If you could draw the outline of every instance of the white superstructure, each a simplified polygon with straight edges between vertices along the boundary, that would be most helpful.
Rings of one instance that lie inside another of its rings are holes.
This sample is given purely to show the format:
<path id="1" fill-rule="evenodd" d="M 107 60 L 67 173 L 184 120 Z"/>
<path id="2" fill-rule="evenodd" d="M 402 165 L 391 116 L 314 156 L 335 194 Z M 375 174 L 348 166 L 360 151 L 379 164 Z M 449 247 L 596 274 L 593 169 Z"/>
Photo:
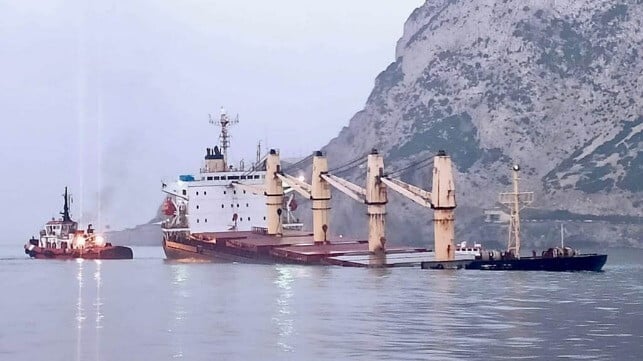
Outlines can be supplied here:
<path id="1" fill-rule="evenodd" d="M 222 111 L 219 125 L 221 129 L 220 141 L 223 147 L 207 148 L 203 167 L 195 175 L 181 175 L 177 181 L 170 183 L 163 183 L 163 190 L 168 196 L 164 205 L 164 214 L 168 217 L 161 227 L 166 234 L 173 232 L 183 232 L 195 234 L 236 231 L 248 231 L 266 228 L 265 165 L 265 160 L 259 159 L 248 168 L 242 164 L 237 167 L 228 164 L 227 155 L 229 144 L 229 131 L 228 126 L 237 122 L 228 120 L 226 113 Z M 287 196 L 288 202 L 283 207 L 284 224 L 293 219 L 290 209 L 292 198 Z M 297 223 L 290 226 L 302 226 Z"/>

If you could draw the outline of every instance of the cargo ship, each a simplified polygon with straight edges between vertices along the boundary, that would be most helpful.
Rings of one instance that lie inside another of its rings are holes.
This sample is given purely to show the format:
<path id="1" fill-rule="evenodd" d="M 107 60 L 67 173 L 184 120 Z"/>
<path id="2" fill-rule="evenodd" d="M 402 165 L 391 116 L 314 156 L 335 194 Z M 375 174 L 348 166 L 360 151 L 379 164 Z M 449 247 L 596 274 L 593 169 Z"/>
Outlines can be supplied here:
<path id="1" fill-rule="evenodd" d="M 40 230 L 40 238 L 33 237 L 25 244 L 24 249 L 26 254 L 33 258 L 44 259 L 133 259 L 133 254 L 131 248 L 120 246 L 114 246 L 110 243 L 106 241 L 102 235 L 95 232 L 90 223 L 86 230 L 79 229 L 77 222 L 72 220 L 70 213 L 70 197 L 67 189 L 65 187 L 63 211 L 59 214 L 63 217 L 57 220 L 53 219 L 45 224 L 44 229 Z"/>
<path id="2" fill-rule="evenodd" d="M 508 243 L 506 251 L 488 250 L 481 250 L 474 260 L 452 264 L 457 268 L 482 270 L 517 271 L 551 271 L 555 272 L 570 271 L 589 271 L 600 272 L 607 260 L 607 254 L 584 254 L 570 247 L 564 245 L 563 227 L 561 223 L 561 243 L 559 247 L 552 247 L 538 254 L 534 250 L 530 256 L 521 256 L 521 231 L 520 212 L 522 208 L 533 202 L 533 192 L 519 192 L 519 176 L 520 166 L 515 164 L 512 168 L 513 192 L 500 193 L 499 202 L 508 206 L 510 210 Z M 421 267 L 425 269 L 436 268 L 443 268 L 444 264 L 433 262 L 422 262 Z"/>
<path id="3" fill-rule="evenodd" d="M 443 151 L 430 160 L 435 163 L 433 170 L 433 192 L 423 190 L 386 175 L 383 168 L 383 158 L 375 149 L 340 168 L 355 167 L 366 168 L 366 185 L 356 185 L 335 175 L 334 169 L 329 170 L 326 156 L 319 151 L 294 163 L 281 165 L 279 150 L 271 149 L 264 156 L 259 144 L 254 162 L 233 164 L 229 159 L 230 141 L 230 127 L 238 122 L 238 116 L 233 121 L 222 108 L 218 119 L 210 118 L 210 123 L 220 128 L 218 145 L 206 148 L 203 165 L 197 174 L 185 174 L 172 181 L 163 181 L 161 188 L 166 197 L 162 207 L 165 218 L 162 223 L 163 247 L 167 259 L 195 259 L 224 262 L 321 264 L 363 267 L 419 266 L 422 260 L 462 257 L 471 259 L 479 253 L 479 244 L 454 243 L 454 224 L 455 192 L 450 158 Z M 435 212 L 436 240 L 434 248 L 386 245 L 385 220 L 388 190 L 394 190 Z M 349 239 L 334 232 L 329 222 L 331 189 L 338 190 L 364 205 L 368 228 L 368 239 Z M 310 201 L 312 214 L 312 231 L 304 230 L 304 224 L 298 220 L 297 196 Z M 311 169 L 310 180 L 307 184 L 300 169 Z M 290 170 L 297 170 L 298 176 L 288 175 Z"/>

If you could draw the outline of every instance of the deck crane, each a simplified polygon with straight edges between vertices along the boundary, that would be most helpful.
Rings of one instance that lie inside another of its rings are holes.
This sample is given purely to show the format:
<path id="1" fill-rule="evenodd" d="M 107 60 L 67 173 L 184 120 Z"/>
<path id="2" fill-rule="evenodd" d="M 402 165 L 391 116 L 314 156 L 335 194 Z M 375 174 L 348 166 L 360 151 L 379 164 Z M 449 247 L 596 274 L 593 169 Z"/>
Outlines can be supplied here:
<path id="1" fill-rule="evenodd" d="M 454 211 L 456 207 L 455 190 L 451 158 L 443 151 L 439 151 L 434 160 L 432 191 L 427 191 L 397 179 L 391 178 L 383 174 L 380 176 L 380 180 L 390 188 L 409 199 L 422 206 L 434 210 L 434 248 L 436 260 L 440 261 L 451 260 L 455 260 L 455 244 L 454 240 L 455 236 Z"/>
<path id="2" fill-rule="evenodd" d="M 367 158 L 367 168 L 365 188 L 330 173 L 326 157 L 320 152 L 315 152 L 313 159 L 312 181 L 310 185 L 297 178 L 282 172 L 278 153 L 272 149 L 266 160 L 267 174 L 264 194 L 267 198 L 268 217 L 267 234 L 283 234 L 279 219 L 284 193 L 284 183 L 298 193 L 312 201 L 314 242 L 328 243 L 329 218 L 331 191 L 331 186 L 353 199 L 366 205 L 369 225 L 368 238 L 369 251 L 373 253 L 385 253 L 386 235 L 385 228 L 386 206 L 388 202 L 388 188 L 423 206 L 434 210 L 435 257 L 437 261 L 455 260 L 454 232 L 455 188 L 451 159 L 444 151 L 440 151 L 434 158 L 432 190 L 428 191 L 389 176 L 385 174 L 383 157 L 374 148 Z"/>

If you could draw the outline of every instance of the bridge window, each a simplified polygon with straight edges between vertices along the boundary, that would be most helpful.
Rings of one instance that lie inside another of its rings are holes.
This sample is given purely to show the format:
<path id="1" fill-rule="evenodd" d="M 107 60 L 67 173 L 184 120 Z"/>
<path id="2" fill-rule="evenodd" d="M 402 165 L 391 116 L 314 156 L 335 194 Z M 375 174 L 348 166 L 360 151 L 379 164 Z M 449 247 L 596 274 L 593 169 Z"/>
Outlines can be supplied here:
<path id="1" fill-rule="evenodd" d="M 199 209 L 201 207 L 198 205 L 197 204 L 196 209 Z"/>
<path id="2" fill-rule="evenodd" d="M 223 205 L 222 203 L 221 208 L 224 208 L 224 204 Z"/>
<path id="3" fill-rule="evenodd" d="M 199 194 L 198 190 L 196 193 L 197 197 Z"/>
<path id="4" fill-rule="evenodd" d="M 196 222 L 199 223 L 199 219 L 197 219 Z"/>
<path id="5" fill-rule="evenodd" d="M 224 195 L 228 193 L 224 190 L 223 193 Z"/>
<path id="6" fill-rule="evenodd" d="M 204 196 L 207 195 L 207 191 L 204 191 L 203 194 Z"/>
<path id="7" fill-rule="evenodd" d="M 208 182 L 209 181 L 213 180 L 213 177 L 209 176 L 210 177 L 207 177 Z"/>
<path id="8" fill-rule="evenodd" d="M 236 194 L 236 190 L 235 191 L 234 189 L 233 194 Z"/>

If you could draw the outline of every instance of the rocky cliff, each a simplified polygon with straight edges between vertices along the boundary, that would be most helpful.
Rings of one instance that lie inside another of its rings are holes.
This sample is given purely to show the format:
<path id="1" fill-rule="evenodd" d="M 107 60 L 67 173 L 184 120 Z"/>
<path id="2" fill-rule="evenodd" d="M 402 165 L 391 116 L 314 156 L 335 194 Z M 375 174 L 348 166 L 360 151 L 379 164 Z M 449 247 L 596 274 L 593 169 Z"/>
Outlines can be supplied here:
<path id="1" fill-rule="evenodd" d="M 508 189 L 511 163 L 521 164 L 523 189 L 535 191 L 536 199 L 531 213 L 527 211 L 524 229 L 527 246 L 548 246 L 559 238 L 559 227 L 552 223 L 565 221 L 569 239 L 577 246 L 643 246 L 643 0 L 596 1 L 592 0 L 430 0 L 411 14 L 396 48 L 396 61 L 376 77 L 374 88 L 364 107 L 325 148 L 331 168 L 348 162 L 376 147 L 384 154 L 387 172 L 404 169 L 398 175 L 405 181 L 428 188 L 430 184 L 430 163 L 410 166 L 430 157 L 442 149 L 451 155 L 457 168 L 457 238 L 483 242 L 487 245 L 506 239 L 502 225 L 483 222 L 483 210 L 496 207 L 497 193 Z M 387 219 L 388 241 L 430 246 L 432 242 L 432 213 L 391 193 Z M 364 236 L 367 230 L 363 206 L 333 191 L 331 229 L 333 233 Z M 363 183 L 364 169 L 358 166 L 340 174 L 359 184 Z M 140 232 L 133 231 L 122 234 L 123 242 L 137 244 Z M 153 222 L 144 228 L 152 240 L 161 238 Z M 311 219 L 306 205 L 301 204 L 301 217 Z"/>
<path id="2" fill-rule="evenodd" d="M 482 210 L 496 206 L 497 193 L 509 186 L 509 166 L 515 162 L 522 166 L 522 187 L 536 192 L 535 208 L 542 210 L 566 210 L 573 214 L 630 216 L 635 221 L 625 224 L 606 221 L 598 242 L 639 246 L 643 243 L 640 219 L 643 212 L 643 0 L 594 1 L 584 0 L 531 1 L 527 0 L 430 0 L 413 12 L 404 26 L 404 34 L 397 44 L 395 62 L 377 76 L 374 88 L 364 107 L 325 149 L 332 166 L 345 163 L 374 147 L 385 155 L 387 170 L 399 169 L 444 150 L 451 155 L 457 168 L 458 210 L 458 238 L 479 239 Z M 391 194 L 392 201 L 388 208 L 389 239 L 421 243 L 432 238 L 431 213 Z M 335 192 L 333 228 L 342 234 L 363 233 L 363 210 Z M 428 188 L 430 172 L 428 168 L 412 167 L 401 175 L 402 179 Z M 345 175 L 362 184 L 363 171 L 357 168 Z"/>

